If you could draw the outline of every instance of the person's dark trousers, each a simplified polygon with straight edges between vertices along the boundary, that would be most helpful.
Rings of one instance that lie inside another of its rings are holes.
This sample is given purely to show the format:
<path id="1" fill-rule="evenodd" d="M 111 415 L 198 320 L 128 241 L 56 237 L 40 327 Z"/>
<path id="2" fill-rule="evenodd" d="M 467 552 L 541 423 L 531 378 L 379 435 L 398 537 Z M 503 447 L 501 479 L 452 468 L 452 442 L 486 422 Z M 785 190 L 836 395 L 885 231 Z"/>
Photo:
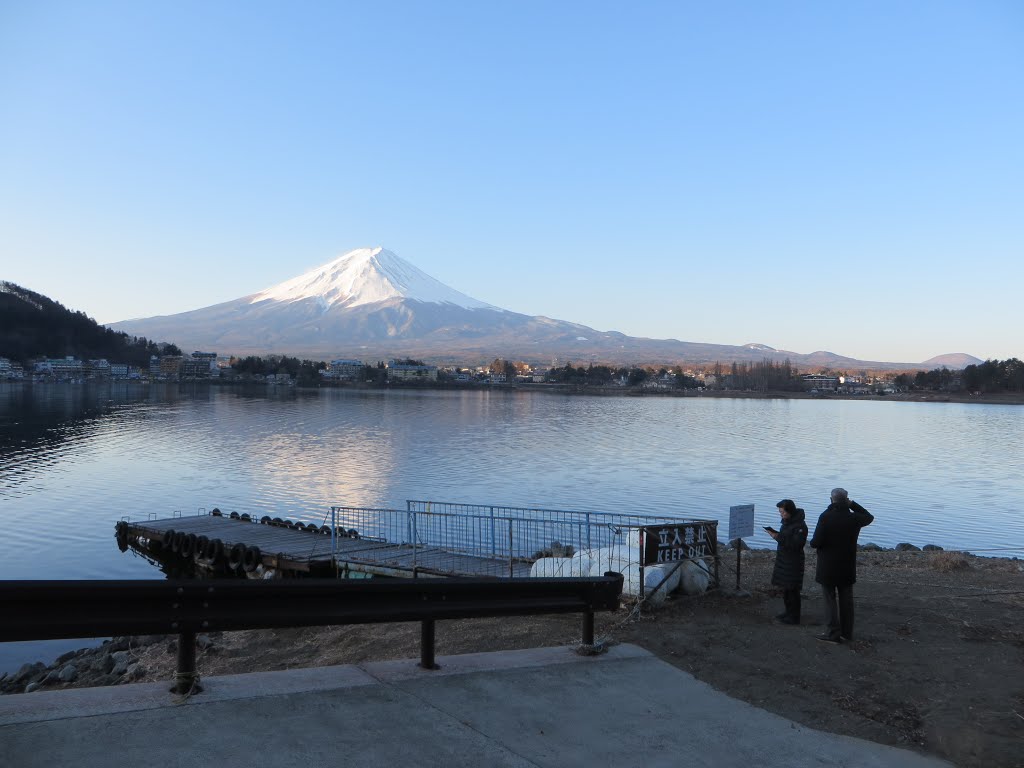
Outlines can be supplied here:
<path id="1" fill-rule="evenodd" d="M 827 624 L 828 628 L 827 635 L 834 639 L 842 637 L 848 640 L 852 639 L 854 618 L 853 597 L 853 585 L 834 586 L 822 585 L 823 594 L 825 599 Z"/>
<path id="2" fill-rule="evenodd" d="M 794 589 L 785 589 L 783 592 L 783 597 L 786 616 L 795 623 L 799 623 L 801 615 L 801 599 L 800 588 Z"/>

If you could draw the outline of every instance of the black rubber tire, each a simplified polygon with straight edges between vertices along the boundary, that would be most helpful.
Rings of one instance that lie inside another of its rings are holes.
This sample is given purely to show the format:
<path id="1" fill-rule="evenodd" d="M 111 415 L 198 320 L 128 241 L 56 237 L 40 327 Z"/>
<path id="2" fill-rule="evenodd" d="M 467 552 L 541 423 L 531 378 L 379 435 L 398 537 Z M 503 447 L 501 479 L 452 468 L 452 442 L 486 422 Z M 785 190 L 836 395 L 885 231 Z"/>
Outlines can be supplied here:
<path id="1" fill-rule="evenodd" d="M 164 533 L 162 542 L 162 546 L 165 550 L 173 552 L 173 540 L 176 533 L 174 529 L 170 529 Z"/>
<path id="2" fill-rule="evenodd" d="M 271 524 L 275 526 L 280 527 L 284 526 L 284 520 L 278 517 L 274 517 L 272 520 Z"/>
<path id="3" fill-rule="evenodd" d="M 211 512 L 211 515 L 221 517 L 222 513 L 220 509 L 215 507 Z"/>
<path id="4" fill-rule="evenodd" d="M 193 552 L 193 558 L 197 563 L 205 558 L 207 548 L 209 544 L 209 540 L 207 536 L 201 535 L 197 537 L 195 544 L 195 548 Z"/>
<path id="5" fill-rule="evenodd" d="M 197 540 L 196 535 L 190 533 L 183 537 L 179 550 L 179 555 L 184 558 L 190 559 L 194 553 Z"/>
<path id="6" fill-rule="evenodd" d="M 265 515 L 260 518 L 260 524 L 266 525 L 271 523 L 272 519 L 268 516 Z"/>
<path id="7" fill-rule="evenodd" d="M 247 522 L 251 522 L 251 516 L 247 513 L 243 513 L 239 516 L 241 520 Z"/>
<path id="8" fill-rule="evenodd" d="M 250 546 L 244 551 L 242 566 L 245 572 L 249 573 L 255 571 L 258 566 L 262 563 L 262 556 L 259 547 L 255 546 Z"/>
<path id="9" fill-rule="evenodd" d="M 348 536 L 354 539 L 359 539 L 360 537 L 359 533 L 356 529 L 352 528 L 348 530 Z"/>
<path id="10" fill-rule="evenodd" d="M 171 548 L 173 553 L 179 554 L 185 538 L 185 533 L 177 530 L 172 540 Z"/>
<path id="11" fill-rule="evenodd" d="M 216 538 L 209 541 L 204 554 L 205 557 L 211 564 L 215 564 L 223 558 L 224 550 L 223 544 L 221 540 Z"/>
<path id="12" fill-rule="evenodd" d="M 326 536 L 331 536 L 331 530 L 330 526 L 322 525 L 319 530 L 320 534 Z"/>
<path id="13" fill-rule="evenodd" d="M 236 520 L 240 518 L 239 514 L 235 511 L 230 512 L 230 518 L 232 519 L 236 519 Z"/>
<path id="14" fill-rule="evenodd" d="M 235 571 L 239 570 L 242 567 L 246 549 L 243 543 L 237 543 L 232 546 L 227 561 L 228 568 Z"/>

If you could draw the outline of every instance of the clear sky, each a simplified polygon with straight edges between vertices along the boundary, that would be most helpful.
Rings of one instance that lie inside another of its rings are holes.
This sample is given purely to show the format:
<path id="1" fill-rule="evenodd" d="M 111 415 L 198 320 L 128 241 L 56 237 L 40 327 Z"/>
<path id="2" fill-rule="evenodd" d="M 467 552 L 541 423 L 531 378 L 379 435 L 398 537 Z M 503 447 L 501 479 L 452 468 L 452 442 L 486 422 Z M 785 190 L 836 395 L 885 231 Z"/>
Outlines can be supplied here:
<path id="1" fill-rule="evenodd" d="M 757 342 L 800 353 L 823 349 L 864 359 L 915 362 L 946 352 L 1024 359 L 1024 3 L 1014 0 L 863 2 L 431 2 L 140 2 L 0 0 L 0 275 L 104 322 L 186 311 L 257 292 L 356 247 L 383 245 L 450 286 L 491 304 L 640 336 L 733 344 Z"/>

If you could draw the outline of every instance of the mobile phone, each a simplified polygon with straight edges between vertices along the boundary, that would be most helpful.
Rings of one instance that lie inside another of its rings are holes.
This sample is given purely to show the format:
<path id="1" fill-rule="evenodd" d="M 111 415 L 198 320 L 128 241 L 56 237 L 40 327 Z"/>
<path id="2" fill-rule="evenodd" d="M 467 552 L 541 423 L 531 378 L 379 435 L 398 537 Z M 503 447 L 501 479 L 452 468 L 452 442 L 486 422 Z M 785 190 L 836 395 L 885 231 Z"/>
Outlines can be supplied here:
<path id="1" fill-rule="evenodd" d="M 775 530 L 770 526 L 763 526 L 764 531 L 772 532 Z"/>

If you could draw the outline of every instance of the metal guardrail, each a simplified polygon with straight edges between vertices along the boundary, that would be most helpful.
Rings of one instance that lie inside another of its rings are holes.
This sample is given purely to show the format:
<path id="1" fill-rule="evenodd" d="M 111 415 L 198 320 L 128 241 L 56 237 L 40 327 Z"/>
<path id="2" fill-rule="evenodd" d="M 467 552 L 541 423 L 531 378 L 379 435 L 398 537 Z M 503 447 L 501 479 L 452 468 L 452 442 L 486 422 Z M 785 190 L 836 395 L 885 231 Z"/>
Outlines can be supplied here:
<path id="1" fill-rule="evenodd" d="M 179 634 L 177 668 L 173 692 L 184 693 L 199 691 L 195 652 L 197 632 L 414 621 L 422 622 L 420 667 L 436 670 L 434 634 L 436 620 L 563 613 L 583 613 L 583 644 L 593 645 L 595 611 L 617 610 L 624 580 L 620 573 L 597 577 L 577 578 L 374 580 L 354 583 L 330 579 L 313 579 L 215 582 L 187 580 L 151 581 L 0 581 L 0 642 L 142 634 Z"/>

